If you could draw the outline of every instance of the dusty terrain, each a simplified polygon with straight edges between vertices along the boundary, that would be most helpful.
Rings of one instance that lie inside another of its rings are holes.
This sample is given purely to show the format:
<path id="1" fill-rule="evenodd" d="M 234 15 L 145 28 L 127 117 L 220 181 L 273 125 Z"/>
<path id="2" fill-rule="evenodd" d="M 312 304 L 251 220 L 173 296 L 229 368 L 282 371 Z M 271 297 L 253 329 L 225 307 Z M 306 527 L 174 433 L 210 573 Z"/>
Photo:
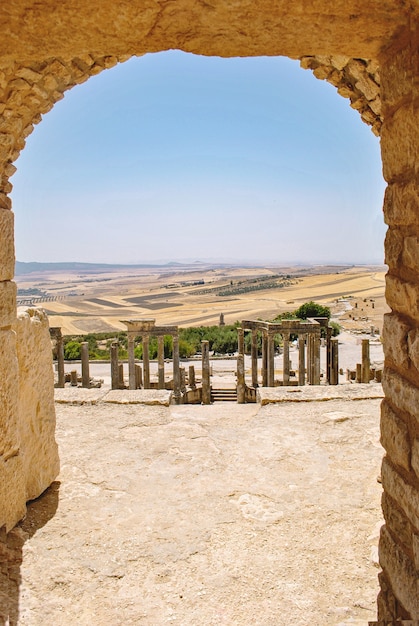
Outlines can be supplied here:
<path id="1" fill-rule="evenodd" d="M 40 304 L 47 310 L 51 326 L 60 326 L 64 334 L 81 334 L 89 332 L 102 332 L 126 329 L 120 319 L 143 318 L 156 318 L 158 324 L 175 324 L 186 326 L 218 324 L 220 313 L 224 313 L 226 324 L 243 319 L 272 319 L 281 312 L 293 310 L 309 299 L 331 307 L 333 313 L 348 329 L 369 331 L 371 324 L 381 329 L 383 313 L 388 310 L 384 297 L 384 283 L 385 269 L 381 267 L 316 267 L 307 269 L 295 267 L 278 268 L 226 267 L 197 266 L 175 268 L 134 269 L 84 274 L 77 273 L 41 272 L 16 277 L 19 289 L 37 288 L 45 295 Z M 256 285 L 273 281 L 278 274 L 290 276 L 281 287 L 240 292 L 242 288 L 251 289 Z M 356 306 L 357 310 L 352 316 L 350 310 Z M 227 290 L 234 293 L 219 295 Z M 192 284 L 202 280 L 204 284 Z"/>
<path id="2" fill-rule="evenodd" d="M 283 626 L 365 624 L 375 616 L 375 602 L 378 591 L 376 556 L 377 534 L 381 521 L 380 504 L 381 486 L 377 481 L 382 453 L 378 440 L 379 400 L 288 403 L 267 406 L 227 404 L 171 407 L 99 404 L 91 406 L 57 405 L 58 438 L 62 463 L 61 474 L 50 490 L 30 506 L 23 528 L 28 534 L 23 551 L 19 605 L 21 626 L 157 625 L 171 623 L 185 626 L 240 625 Z"/>

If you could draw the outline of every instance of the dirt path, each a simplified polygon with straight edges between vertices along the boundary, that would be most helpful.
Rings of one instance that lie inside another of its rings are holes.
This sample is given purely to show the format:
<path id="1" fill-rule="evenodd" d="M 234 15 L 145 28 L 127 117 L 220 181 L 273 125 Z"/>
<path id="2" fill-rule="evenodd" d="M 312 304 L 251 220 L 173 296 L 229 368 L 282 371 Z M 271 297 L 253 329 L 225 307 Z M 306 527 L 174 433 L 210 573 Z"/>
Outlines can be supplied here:
<path id="1" fill-rule="evenodd" d="M 374 617 L 378 585 L 374 554 L 381 517 L 380 506 L 381 487 L 377 481 L 382 453 L 378 440 L 379 400 L 317 402 L 265 406 L 225 404 L 208 406 L 150 407 L 136 405 L 58 406 L 58 437 L 62 462 L 60 480 L 31 507 L 22 528 L 29 534 L 23 550 L 19 604 L 21 626 L 157 626 L 169 623 L 187 626 L 238 625 L 282 626 L 364 624 Z"/>

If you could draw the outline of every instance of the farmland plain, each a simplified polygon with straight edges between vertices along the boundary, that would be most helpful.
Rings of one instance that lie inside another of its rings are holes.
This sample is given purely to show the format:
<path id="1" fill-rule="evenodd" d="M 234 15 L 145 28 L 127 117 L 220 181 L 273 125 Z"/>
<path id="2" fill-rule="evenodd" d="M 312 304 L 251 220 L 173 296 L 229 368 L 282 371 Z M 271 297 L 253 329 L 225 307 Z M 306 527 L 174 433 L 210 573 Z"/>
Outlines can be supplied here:
<path id="1" fill-rule="evenodd" d="M 154 318 L 157 324 L 176 324 L 183 327 L 218 324 L 222 312 L 226 324 L 245 319 L 272 319 L 280 313 L 296 309 L 303 303 L 311 300 L 331 307 L 333 316 L 348 330 L 369 330 L 372 325 L 381 330 L 383 314 L 388 310 L 384 295 L 386 267 L 382 266 L 301 266 L 292 267 L 217 265 L 195 263 L 145 267 L 127 266 L 104 266 L 98 269 L 44 269 L 20 274 L 15 278 L 18 285 L 18 304 L 32 304 L 41 306 L 47 311 L 51 326 L 60 326 L 64 335 L 123 330 L 127 327 L 120 320 Z"/>

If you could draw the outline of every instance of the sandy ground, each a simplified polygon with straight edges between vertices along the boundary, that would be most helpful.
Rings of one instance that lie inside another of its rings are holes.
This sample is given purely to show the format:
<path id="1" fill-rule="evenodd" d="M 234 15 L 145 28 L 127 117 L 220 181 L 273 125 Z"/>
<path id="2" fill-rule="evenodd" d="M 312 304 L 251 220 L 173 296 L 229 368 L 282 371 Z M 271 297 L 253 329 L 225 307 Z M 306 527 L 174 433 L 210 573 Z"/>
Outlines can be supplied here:
<path id="1" fill-rule="evenodd" d="M 184 626 L 239 625 L 281 626 L 365 624 L 375 617 L 375 601 L 378 592 L 376 550 L 380 513 L 381 485 L 377 482 L 382 454 L 378 429 L 379 400 L 290 403 L 265 406 L 222 403 L 207 406 L 149 407 L 134 405 L 57 406 L 57 433 L 62 464 L 60 477 L 42 497 L 30 505 L 23 529 L 29 534 L 23 550 L 19 604 L 21 626 L 103 626 L 180 624 Z"/>

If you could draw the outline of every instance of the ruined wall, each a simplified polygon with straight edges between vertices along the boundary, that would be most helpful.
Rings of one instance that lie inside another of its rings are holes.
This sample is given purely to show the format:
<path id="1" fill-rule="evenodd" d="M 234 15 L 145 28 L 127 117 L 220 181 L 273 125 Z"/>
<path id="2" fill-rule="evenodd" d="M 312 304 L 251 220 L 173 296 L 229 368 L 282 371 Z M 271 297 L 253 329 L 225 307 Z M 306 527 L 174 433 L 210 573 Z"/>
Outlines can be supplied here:
<path id="1" fill-rule="evenodd" d="M 316 78 L 326 81 L 336 87 L 338 94 L 350 100 L 351 107 L 358 111 L 363 121 L 372 127 L 373 134 L 379 136 L 382 124 L 379 68 L 378 61 L 362 59 L 336 55 L 324 56 L 305 56 L 300 59 L 300 65 L 305 69 L 311 69 Z"/>
<path id="2" fill-rule="evenodd" d="M 2 439 L 0 494 L 1 498 L 1 526 L 5 525 L 8 530 L 26 514 L 26 501 L 38 497 L 51 483 L 56 477 L 59 471 L 58 449 L 55 440 L 55 416 L 52 359 L 48 320 L 46 314 L 41 310 L 20 308 L 13 328 L 2 332 L 3 342 L 3 352 L 0 357 L 1 376 L 5 378 L 7 385 L 2 388 L 2 416 L 8 418 L 7 422 L 2 424 L 8 436 Z"/>
<path id="3" fill-rule="evenodd" d="M 419 209 L 419 112 L 419 39 L 417 33 L 419 6 L 418 0 L 338 0 L 329 4 L 320 0 L 273 3 L 269 0 L 199 3 L 182 0 L 172 4 L 148 0 L 120 2 L 74 0 L 70 3 L 42 0 L 36 3 L 18 0 L 0 5 L 1 34 L 0 45 L 0 524 L 9 528 L 25 513 L 24 501 L 54 477 L 58 467 L 51 435 L 50 396 L 38 393 L 35 379 L 24 380 L 34 371 L 37 379 L 51 376 L 46 356 L 38 366 L 25 367 L 29 356 L 21 346 L 46 342 L 42 319 L 32 315 L 16 322 L 16 289 L 12 281 L 14 270 L 13 221 L 9 196 L 14 163 L 33 128 L 67 89 L 133 55 L 173 48 L 201 54 L 227 56 L 284 55 L 301 60 L 301 65 L 336 86 L 339 94 L 347 98 L 376 135 L 381 133 L 384 174 L 388 184 L 384 209 L 389 230 L 386 240 L 386 260 L 389 266 L 386 296 L 392 312 L 386 316 L 384 331 L 386 361 L 384 384 L 386 397 L 382 411 L 382 441 L 387 453 L 383 465 L 383 507 L 386 523 L 380 542 L 380 559 L 383 569 L 378 613 L 382 620 L 419 618 Z M 42 436 L 51 452 L 51 476 L 47 452 L 34 445 L 32 459 L 29 452 L 37 435 L 19 424 L 25 414 L 31 422 L 42 417 Z M 43 458 L 41 475 L 28 484 L 28 469 L 40 453 Z M 19 398 L 25 397 L 25 410 L 21 411 Z M 25 376 L 19 383 L 19 367 Z"/>
<path id="4" fill-rule="evenodd" d="M 386 299 L 393 312 L 385 316 L 384 329 L 385 368 L 383 382 L 386 398 L 382 405 L 381 438 L 387 453 L 382 466 L 383 510 L 386 523 L 380 537 L 381 589 L 379 604 L 379 617 L 388 620 L 398 617 L 419 617 L 419 296 L 419 196 L 418 181 L 419 133 L 418 86 L 419 73 L 418 36 L 412 34 L 409 45 L 399 49 L 390 48 L 382 65 L 382 88 L 384 123 L 382 130 L 383 173 L 388 183 L 384 206 L 385 220 L 389 227 L 386 239 L 386 261 L 389 267 L 386 288 Z"/>
<path id="5" fill-rule="evenodd" d="M 54 381 L 50 335 L 47 314 L 41 309 L 19 307 L 15 326 L 19 380 L 18 406 L 19 418 L 18 422 L 26 496 L 27 500 L 38 497 L 51 483 L 59 473 L 58 447 L 55 441 L 55 426 Z"/>

